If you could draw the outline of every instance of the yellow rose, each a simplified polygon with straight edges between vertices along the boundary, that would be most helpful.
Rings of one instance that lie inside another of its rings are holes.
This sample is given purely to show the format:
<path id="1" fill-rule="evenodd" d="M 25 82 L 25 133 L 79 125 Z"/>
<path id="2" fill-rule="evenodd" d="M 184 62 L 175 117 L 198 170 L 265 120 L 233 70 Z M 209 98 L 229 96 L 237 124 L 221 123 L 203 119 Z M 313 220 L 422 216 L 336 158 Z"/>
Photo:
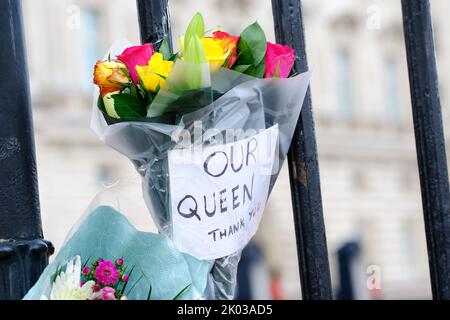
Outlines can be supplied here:
<path id="1" fill-rule="evenodd" d="M 94 83 L 98 85 L 100 89 L 100 95 L 103 96 L 108 93 L 123 89 L 130 81 L 127 70 L 126 66 L 122 63 L 118 61 L 98 61 L 95 66 L 94 71 Z"/>
<path id="2" fill-rule="evenodd" d="M 154 92 L 157 92 L 164 82 L 166 77 L 168 76 L 173 66 L 173 61 L 167 61 L 163 59 L 163 55 L 158 52 L 154 53 L 149 61 L 147 66 L 136 66 L 139 78 L 142 82 L 146 90 Z"/>
<path id="3" fill-rule="evenodd" d="M 208 37 L 205 37 L 200 39 L 203 46 L 204 51 L 206 59 L 210 62 L 210 68 L 212 72 L 217 71 L 221 67 L 222 67 L 227 59 L 231 52 L 227 49 L 226 42 L 221 39 Z"/>

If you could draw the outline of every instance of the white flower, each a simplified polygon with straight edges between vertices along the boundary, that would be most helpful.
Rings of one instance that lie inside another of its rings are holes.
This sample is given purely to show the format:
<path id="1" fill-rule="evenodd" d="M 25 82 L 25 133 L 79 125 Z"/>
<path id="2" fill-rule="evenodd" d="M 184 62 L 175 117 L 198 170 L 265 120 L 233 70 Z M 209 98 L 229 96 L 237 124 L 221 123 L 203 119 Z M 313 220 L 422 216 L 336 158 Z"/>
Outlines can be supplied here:
<path id="1" fill-rule="evenodd" d="M 67 263 L 65 271 L 61 272 L 56 278 L 53 284 L 50 295 L 50 300 L 87 300 L 92 298 L 94 294 L 93 289 L 95 282 L 91 280 L 80 286 L 81 272 L 81 259 L 79 255 L 74 258 Z M 48 298 L 42 295 L 41 299 L 46 299 Z"/>

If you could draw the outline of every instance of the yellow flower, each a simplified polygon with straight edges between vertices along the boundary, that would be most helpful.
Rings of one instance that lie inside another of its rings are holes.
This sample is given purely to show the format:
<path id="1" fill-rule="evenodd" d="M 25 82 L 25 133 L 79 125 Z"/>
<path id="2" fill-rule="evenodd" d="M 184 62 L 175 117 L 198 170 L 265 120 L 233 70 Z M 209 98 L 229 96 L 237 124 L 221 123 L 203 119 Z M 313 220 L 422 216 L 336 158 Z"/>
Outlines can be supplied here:
<path id="1" fill-rule="evenodd" d="M 136 66 L 139 78 L 142 82 L 146 90 L 154 92 L 157 92 L 164 82 L 166 77 L 168 76 L 173 66 L 173 61 L 169 61 L 163 60 L 163 55 L 158 52 L 154 53 L 149 61 L 147 66 Z"/>
<path id="2" fill-rule="evenodd" d="M 223 66 L 228 57 L 232 52 L 229 51 L 227 47 L 227 42 L 221 39 L 208 37 L 205 37 L 200 39 L 203 46 L 204 51 L 206 59 L 210 62 L 210 68 L 212 72 L 216 71 Z"/>

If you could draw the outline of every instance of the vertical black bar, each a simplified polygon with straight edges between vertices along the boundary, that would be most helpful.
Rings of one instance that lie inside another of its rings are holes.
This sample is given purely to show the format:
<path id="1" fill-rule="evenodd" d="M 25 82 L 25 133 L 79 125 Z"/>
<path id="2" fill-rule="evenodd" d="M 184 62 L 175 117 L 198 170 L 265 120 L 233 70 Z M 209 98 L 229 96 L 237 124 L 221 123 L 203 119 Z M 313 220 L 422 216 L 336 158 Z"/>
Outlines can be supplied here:
<path id="1" fill-rule="evenodd" d="M 325 229 L 322 208 L 318 159 L 316 144 L 310 92 L 308 89 L 289 153 L 289 168 L 293 209 L 297 243 L 298 256 L 303 298 L 308 300 L 317 299 L 332 299 L 332 292 Z M 301 5 L 300 0 L 272 0 L 272 5 L 277 42 L 288 45 L 295 49 L 298 59 L 295 65 L 297 72 L 303 72 L 308 70 Z"/>
<path id="2" fill-rule="evenodd" d="M 158 41 L 164 38 L 168 39 L 170 48 L 172 50 L 170 23 L 168 5 L 168 0 L 137 0 L 140 30 L 142 43 Z M 220 259 L 215 260 L 210 272 L 213 281 L 208 286 L 206 295 L 212 298 L 220 300 L 227 299 L 234 296 L 235 282 L 240 254 L 237 253 Z"/>
<path id="3" fill-rule="evenodd" d="M 450 299 L 450 196 L 444 134 L 439 93 L 439 88 L 436 63 L 430 6 L 429 0 L 402 0 L 403 21 L 406 46 L 415 135 L 424 217 L 426 232 L 432 290 L 434 299 Z"/>
<path id="4" fill-rule="evenodd" d="M 155 43 L 165 38 L 168 40 L 170 49 L 172 50 L 172 43 L 170 22 L 168 4 L 168 0 L 155 0 L 151 1 L 145 0 L 137 0 L 139 22 L 141 38 L 141 43 Z"/>
<path id="5" fill-rule="evenodd" d="M 0 78 L 0 209 L 0 299 L 20 299 L 34 283 L 48 262 L 48 256 L 53 250 L 51 244 L 42 240 L 42 232 L 39 205 L 32 122 L 28 81 L 28 75 L 22 24 L 20 0 L 2 0 L 0 4 L 0 63 L 1 67 Z"/>

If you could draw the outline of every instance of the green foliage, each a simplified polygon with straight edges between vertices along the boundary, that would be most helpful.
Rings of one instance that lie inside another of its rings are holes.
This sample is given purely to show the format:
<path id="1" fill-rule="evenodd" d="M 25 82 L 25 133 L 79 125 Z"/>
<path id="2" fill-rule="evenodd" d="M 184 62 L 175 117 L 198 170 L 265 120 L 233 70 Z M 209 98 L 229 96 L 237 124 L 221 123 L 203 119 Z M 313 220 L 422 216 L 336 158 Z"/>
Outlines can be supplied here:
<path id="1" fill-rule="evenodd" d="M 244 73 L 258 78 L 262 78 L 264 77 L 265 69 L 265 63 L 263 59 L 258 65 L 254 66 L 250 66 Z"/>
<path id="2" fill-rule="evenodd" d="M 192 284 L 190 284 L 188 285 L 181 290 L 173 299 L 173 300 L 177 300 L 190 288 Z"/>
<path id="3" fill-rule="evenodd" d="M 165 37 L 162 42 L 158 51 L 163 55 L 163 59 L 166 60 L 171 61 L 175 61 L 177 57 L 177 54 L 175 53 L 171 53 L 169 46 L 168 40 Z"/>
<path id="4" fill-rule="evenodd" d="M 264 59 L 266 52 L 266 45 L 267 47 L 266 38 L 264 32 L 258 23 L 255 22 L 249 26 L 241 33 L 238 45 L 238 52 L 239 52 L 236 63 L 233 70 L 247 74 L 255 77 L 262 78 L 265 70 L 265 64 Z"/>
<path id="5" fill-rule="evenodd" d="M 198 89 L 188 90 L 183 91 L 175 100 L 167 101 L 166 103 L 162 103 L 163 109 L 161 110 L 152 110 L 151 108 L 156 107 L 155 105 L 151 106 L 150 108 L 150 114 L 165 115 L 174 114 L 178 116 L 181 116 L 188 113 L 193 112 L 201 108 L 210 104 L 213 100 L 212 91 L 210 87 Z"/>
<path id="6" fill-rule="evenodd" d="M 134 95 L 125 93 L 121 93 L 110 96 L 114 101 L 114 107 L 116 112 L 122 120 L 123 119 L 136 118 L 145 117 L 146 113 L 146 109 L 145 105 L 142 100 Z"/>
<path id="7" fill-rule="evenodd" d="M 233 66 L 232 70 L 242 73 L 245 73 L 251 66 L 252 65 L 247 65 L 241 64 L 243 65 L 237 65 Z"/>

